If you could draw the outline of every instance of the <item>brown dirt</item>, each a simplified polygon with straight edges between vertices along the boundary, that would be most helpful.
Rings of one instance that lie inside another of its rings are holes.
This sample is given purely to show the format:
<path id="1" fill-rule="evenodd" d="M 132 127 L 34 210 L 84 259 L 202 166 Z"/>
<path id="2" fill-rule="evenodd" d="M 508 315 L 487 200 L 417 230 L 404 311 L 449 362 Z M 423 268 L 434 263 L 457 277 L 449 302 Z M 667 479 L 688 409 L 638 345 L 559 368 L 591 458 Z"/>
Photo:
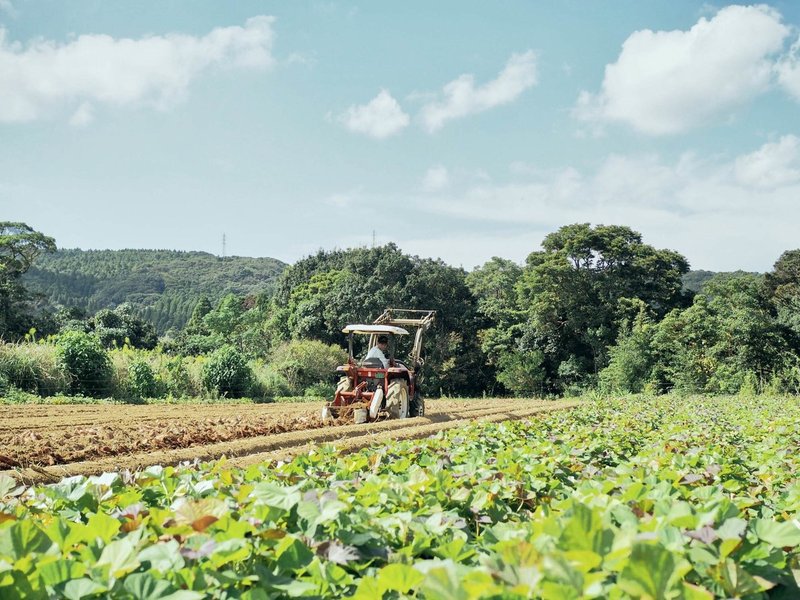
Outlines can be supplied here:
<path id="1" fill-rule="evenodd" d="M 153 464 L 176 464 L 183 461 L 210 460 L 227 457 L 234 466 L 285 458 L 307 452 L 322 443 L 334 443 L 343 450 L 353 450 L 392 439 L 425 437 L 443 429 L 462 426 L 476 420 L 493 421 L 523 418 L 540 412 L 573 407 L 577 402 L 490 399 L 486 400 L 429 400 L 425 417 L 359 425 L 349 424 L 322 427 L 319 418 L 321 404 L 279 404 L 257 405 L 229 404 L 120 406 L 116 405 L 30 405 L 0 406 L 0 466 L 5 472 L 27 483 L 55 480 L 74 474 L 91 474 L 124 469 L 141 469 Z"/>

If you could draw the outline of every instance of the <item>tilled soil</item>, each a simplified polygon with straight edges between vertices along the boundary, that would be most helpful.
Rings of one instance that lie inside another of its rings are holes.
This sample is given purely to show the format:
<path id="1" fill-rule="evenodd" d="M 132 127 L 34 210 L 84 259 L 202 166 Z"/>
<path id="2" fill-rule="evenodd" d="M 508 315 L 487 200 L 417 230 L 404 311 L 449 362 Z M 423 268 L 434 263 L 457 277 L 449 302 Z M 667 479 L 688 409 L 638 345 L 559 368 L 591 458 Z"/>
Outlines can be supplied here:
<path id="1" fill-rule="evenodd" d="M 236 404 L 120 406 L 116 405 L 0 405 L 0 470 L 28 483 L 52 480 L 75 474 L 95 474 L 106 471 L 144 468 L 153 464 L 176 464 L 183 461 L 216 459 L 225 456 L 237 465 L 280 459 L 309 451 L 319 444 L 333 442 L 343 450 L 356 449 L 391 439 L 425 437 L 443 429 L 465 425 L 474 420 L 493 421 L 523 418 L 541 412 L 572 407 L 576 402 L 490 399 L 486 400 L 428 400 L 426 417 L 357 425 L 344 423 L 322 427 L 319 404 L 277 404 L 255 405 Z"/>

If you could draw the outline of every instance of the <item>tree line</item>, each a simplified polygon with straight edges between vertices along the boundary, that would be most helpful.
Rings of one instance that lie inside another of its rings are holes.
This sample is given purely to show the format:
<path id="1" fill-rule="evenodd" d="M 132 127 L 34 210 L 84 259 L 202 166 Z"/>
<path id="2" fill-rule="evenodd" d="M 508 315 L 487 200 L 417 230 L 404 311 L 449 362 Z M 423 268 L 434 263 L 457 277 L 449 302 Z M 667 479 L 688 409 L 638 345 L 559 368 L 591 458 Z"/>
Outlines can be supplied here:
<path id="1" fill-rule="evenodd" d="M 631 227 L 582 224 L 567 225 L 548 235 L 523 264 L 497 257 L 469 272 L 437 260 L 406 255 L 395 245 L 318 252 L 282 269 L 272 285 L 258 292 L 203 296 L 194 303 L 184 327 L 159 332 L 146 314 L 121 293 L 117 307 L 87 313 L 38 301 L 24 286 L 23 274 L 56 247 L 54 241 L 22 224 L 1 224 L 2 338 L 12 340 L 38 319 L 43 332 L 64 336 L 68 331 L 90 336 L 107 348 L 130 346 L 178 357 L 201 357 L 232 350 L 250 361 L 283 361 L 282 386 L 291 378 L 306 385 L 324 376 L 314 369 L 315 355 L 346 344 L 341 329 L 347 323 L 371 321 L 389 306 L 437 310 L 437 320 L 425 343 L 427 394 L 432 395 L 567 395 L 600 389 L 609 392 L 797 392 L 800 387 L 800 249 L 785 252 L 769 273 L 698 274 L 690 290 L 683 284 L 690 264 L 678 251 L 652 248 Z M 13 259 L 15 244 L 26 247 L 28 260 Z M 150 274 L 142 268 L 142 281 Z"/>

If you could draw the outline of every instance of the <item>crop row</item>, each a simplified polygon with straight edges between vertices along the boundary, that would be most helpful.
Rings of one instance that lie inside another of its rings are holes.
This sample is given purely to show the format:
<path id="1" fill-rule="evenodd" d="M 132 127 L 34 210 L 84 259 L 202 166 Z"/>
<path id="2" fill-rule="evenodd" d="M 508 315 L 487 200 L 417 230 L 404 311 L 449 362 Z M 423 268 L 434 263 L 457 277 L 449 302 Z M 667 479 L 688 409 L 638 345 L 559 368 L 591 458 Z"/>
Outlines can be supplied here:
<path id="1" fill-rule="evenodd" d="M 283 464 L 231 469 L 223 462 L 203 466 L 153 467 L 142 472 L 71 478 L 51 486 L 15 490 L 11 479 L 0 480 L 0 597 L 228 598 L 327 597 L 395 598 L 408 596 L 429 598 L 528 597 L 559 598 L 628 598 L 799 597 L 797 575 L 800 570 L 800 456 L 800 408 L 793 398 L 638 398 L 586 404 L 572 411 L 552 413 L 530 421 L 472 425 L 421 441 L 408 441 L 340 457 L 332 446 Z"/>

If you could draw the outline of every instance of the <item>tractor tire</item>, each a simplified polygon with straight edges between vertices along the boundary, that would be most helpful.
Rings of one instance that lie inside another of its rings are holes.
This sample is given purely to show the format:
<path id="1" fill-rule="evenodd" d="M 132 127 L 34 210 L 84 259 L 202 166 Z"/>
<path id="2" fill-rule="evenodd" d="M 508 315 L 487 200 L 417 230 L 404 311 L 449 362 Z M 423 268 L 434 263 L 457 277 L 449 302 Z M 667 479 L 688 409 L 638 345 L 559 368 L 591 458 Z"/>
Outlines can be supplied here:
<path id="1" fill-rule="evenodd" d="M 425 404 L 424 399 L 419 392 L 415 392 L 415 394 L 411 401 L 410 406 L 410 417 L 423 417 L 425 413 Z"/>
<path id="2" fill-rule="evenodd" d="M 389 383 L 385 404 L 387 410 L 391 418 L 409 418 L 409 402 L 408 387 L 406 382 L 402 380 L 395 380 Z"/>

